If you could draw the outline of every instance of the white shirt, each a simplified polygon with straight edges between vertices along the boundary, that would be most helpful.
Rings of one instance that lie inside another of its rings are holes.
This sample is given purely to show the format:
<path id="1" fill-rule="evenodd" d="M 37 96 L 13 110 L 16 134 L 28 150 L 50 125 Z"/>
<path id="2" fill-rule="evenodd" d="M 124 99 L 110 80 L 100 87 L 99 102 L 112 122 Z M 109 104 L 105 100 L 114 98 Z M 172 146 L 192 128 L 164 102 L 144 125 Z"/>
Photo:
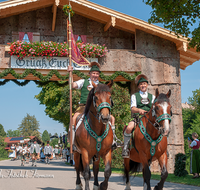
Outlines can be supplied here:
<path id="1" fill-rule="evenodd" d="M 77 86 L 78 84 L 78 88 L 76 89 L 81 89 L 83 86 L 85 80 L 87 80 L 87 79 L 81 79 L 77 81 L 76 82 Z M 88 81 L 89 81 L 90 84 L 89 87 L 93 88 L 91 79 L 89 77 Z M 93 81 L 97 86 L 99 84 L 99 80 L 95 81 Z"/>
<path id="2" fill-rule="evenodd" d="M 197 138 L 195 141 L 194 139 L 190 145 L 192 147 L 196 146 L 197 144 L 196 140 L 197 141 L 199 141 Z"/>
<path id="3" fill-rule="evenodd" d="M 133 107 L 137 107 L 137 103 L 135 94 L 132 94 L 131 99 L 131 109 Z M 143 98 L 147 98 L 148 96 L 147 90 L 146 92 L 139 91 L 140 96 Z M 152 94 L 152 104 L 154 102 L 155 98 L 154 94 L 153 96 Z"/>

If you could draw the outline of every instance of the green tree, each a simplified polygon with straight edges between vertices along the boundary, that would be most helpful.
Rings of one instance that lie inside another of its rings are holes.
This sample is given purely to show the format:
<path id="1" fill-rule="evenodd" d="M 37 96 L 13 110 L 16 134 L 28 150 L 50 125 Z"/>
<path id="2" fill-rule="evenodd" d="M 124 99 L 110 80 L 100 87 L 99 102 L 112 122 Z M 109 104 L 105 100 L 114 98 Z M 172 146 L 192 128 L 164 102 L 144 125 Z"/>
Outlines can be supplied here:
<path id="1" fill-rule="evenodd" d="M 7 136 L 10 137 L 19 137 L 21 134 L 22 133 L 18 130 L 13 130 L 9 129 L 8 131 L 7 129 Z"/>
<path id="2" fill-rule="evenodd" d="M 193 95 L 193 96 L 188 98 L 188 100 L 191 105 L 195 107 L 195 109 L 199 114 L 200 112 L 200 88 L 194 91 L 192 91 Z"/>
<path id="3" fill-rule="evenodd" d="M 69 100 L 69 86 L 61 87 L 58 86 L 53 82 L 47 84 L 42 86 L 42 90 L 41 91 L 39 94 L 35 96 L 40 102 L 40 104 L 42 104 L 46 106 L 45 113 L 51 118 L 63 124 L 68 127 L 69 125 L 69 118 L 70 120 L 69 111 L 70 107 Z M 80 100 L 80 91 L 76 90 L 73 90 L 72 101 L 73 108 L 72 106 L 73 111 L 75 111 L 78 105 L 78 103 Z"/>
<path id="4" fill-rule="evenodd" d="M 190 41 L 189 45 L 194 48 L 196 46 L 198 52 L 200 49 L 200 26 L 199 22 L 200 16 L 200 5 L 199 1 L 195 0 L 178 0 L 180 1 L 172 0 L 143 0 L 146 4 L 151 6 L 153 10 L 151 13 L 151 16 L 149 20 L 148 19 L 149 23 L 161 23 L 165 26 L 164 27 L 176 33 L 178 37 L 180 35 L 187 37 L 190 35 L 192 36 L 192 40 L 188 39 Z M 195 28 L 193 29 L 189 29 L 195 24 L 196 24 Z"/>
<path id="5" fill-rule="evenodd" d="M 6 136 L 6 131 L 5 133 L 3 125 L 0 124 L 0 159 L 3 158 L 3 159 L 8 157 L 8 155 L 5 149 L 6 145 L 6 142 L 5 144 L 4 140 Z"/>
<path id="6" fill-rule="evenodd" d="M 39 123 L 33 114 L 33 116 L 30 116 L 28 113 L 27 116 L 23 118 L 22 122 L 21 123 L 18 128 L 18 129 L 24 137 L 25 136 L 36 136 L 41 139 L 41 135 L 39 131 Z"/>
<path id="7" fill-rule="evenodd" d="M 47 130 L 45 130 L 42 135 L 42 141 L 45 143 L 50 140 L 49 134 Z"/>
<path id="8" fill-rule="evenodd" d="M 1 137 L 5 137 L 6 135 L 6 133 L 2 124 L 0 124 L 0 135 Z"/>
<path id="9" fill-rule="evenodd" d="M 5 151 L 6 143 L 4 141 L 5 137 L 0 136 L 0 159 L 3 158 L 8 158 L 8 154 L 6 150 Z"/>
<path id="10" fill-rule="evenodd" d="M 193 96 L 188 98 L 189 104 L 191 104 L 193 107 L 185 109 L 182 109 L 183 124 L 184 140 L 184 148 L 187 159 L 186 160 L 186 168 L 189 173 L 190 161 L 190 157 L 191 149 L 189 149 L 187 140 L 188 138 L 192 139 L 192 133 L 195 132 L 200 136 L 200 89 L 196 89 L 198 90 L 193 91 Z"/>
<path id="11" fill-rule="evenodd" d="M 54 138 L 50 143 L 50 146 L 53 146 L 55 149 L 55 145 L 58 145 L 58 141 L 59 139 L 58 138 Z"/>

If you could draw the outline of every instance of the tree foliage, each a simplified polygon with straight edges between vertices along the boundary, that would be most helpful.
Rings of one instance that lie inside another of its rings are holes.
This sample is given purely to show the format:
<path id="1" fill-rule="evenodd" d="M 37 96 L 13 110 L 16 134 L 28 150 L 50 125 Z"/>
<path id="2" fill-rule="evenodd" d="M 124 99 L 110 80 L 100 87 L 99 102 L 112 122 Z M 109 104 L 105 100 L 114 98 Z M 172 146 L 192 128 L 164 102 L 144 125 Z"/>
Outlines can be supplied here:
<path id="1" fill-rule="evenodd" d="M 42 141 L 45 143 L 50 140 L 50 138 L 49 134 L 47 130 L 45 130 L 42 135 Z"/>
<path id="2" fill-rule="evenodd" d="M 7 129 L 7 136 L 10 137 L 19 137 L 21 134 L 20 130 L 13 130 L 9 129 L 8 131 Z"/>
<path id="3" fill-rule="evenodd" d="M 35 96 L 40 102 L 40 104 L 42 104 L 46 106 L 45 111 L 46 115 L 47 115 L 51 118 L 59 122 L 64 124 L 67 128 L 69 125 L 69 117 L 70 119 L 69 112 L 70 107 L 69 98 L 69 86 L 61 87 L 57 86 L 54 82 L 52 82 L 45 85 L 43 85 L 42 88 L 41 92 L 37 95 Z M 80 92 L 77 90 L 73 90 L 72 95 L 72 103 L 73 107 L 72 108 L 73 112 L 77 109 L 78 103 L 80 100 Z"/>
<path id="4" fill-rule="evenodd" d="M 59 139 L 57 138 L 55 138 L 51 140 L 50 145 L 51 147 L 52 145 L 55 149 L 55 145 L 59 145 L 58 144 Z"/>
<path id="5" fill-rule="evenodd" d="M 195 132 L 200 136 L 200 89 L 196 89 L 198 90 L 193 91 L 193 96 L 188 98 L 189 102 L 193 107 L 193 108 L 182 109 L 183 124 L 184 140 L 184 145 L 185 153 L 187 158 L 186 161 L 186 165 L 187 171 L 189 171 L 190 163 L 190 154 L 191 150 L 189 149 L 187 140 L 188 138 L 192 139 L 192 133 Z"/>
<path id="6" fill-rule="evenodd" d="M 5 133 L 3 125 L 0 124 L 0 158 L 7 158 L 7 153 L 5 149 L 6 145 L 6 142 L 5 144 L 4 140 L 6 136 L 6 131 Z"/>
<path id="7" fill-rule="evenodd" d="M 187 37 L 192 36 L 192 39 L 187 39 L 190 41 L 189 45 L 194 48 L 196 46 L 198 52 L 200 49 L 200 26 L 199 22 L 200 14 L 200 2 L 196 0 L 143 0 L 146 4 L 151 6 L 153 10 L 151 13 L 151 16 L 149 20 L 148 19 L 149 23 L 160 23 L 164 24 L 164 27 L 174 32 L 178 37 L 181 35 Z M 195 24 L 195 28 L 193 30 L 189 28 L 194 26 Z"/>
<path id="8" fill-rule="evenodd" d="M 39 123 L 33 114 L 33 116 L 30 116 L 28 113 L 27 116 L 23 118 L 22 122 L 21 123 L 18 128 L 18 129 L 24 137 L 25 136 L 35 136 L 39 138 L 40 139 L 41 139 L 41 135 L 39 131 Z"/>
<path id="9" fill-rule="evenodd" d="M 6 135 L 6 133 L 2 124 L 0 124 L 0 135 L 1 137 L 5 137 Z"/>

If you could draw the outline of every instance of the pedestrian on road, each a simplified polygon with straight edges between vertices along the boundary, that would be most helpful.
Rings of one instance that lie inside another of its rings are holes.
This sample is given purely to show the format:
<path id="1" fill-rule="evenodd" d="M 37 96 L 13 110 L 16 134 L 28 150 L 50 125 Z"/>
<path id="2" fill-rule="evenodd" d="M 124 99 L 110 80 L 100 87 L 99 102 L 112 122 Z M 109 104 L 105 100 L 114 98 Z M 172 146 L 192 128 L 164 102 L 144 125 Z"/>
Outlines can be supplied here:
<path id="1" fill-rule="evenodd" d="M 192 134 L 192 138 L 194 139 L 193 141 L 189 139 L 188 138 L 189 148 L 190 148 L 194 149 L 191 152 L 190 167 L 190 173 L 194 175 L 192 179 L 199 178 L 200 168 L 200 152 L 199 148 L 200 146 L 200 141 L 196 138 L 198 138 L 198 134 L 195 132 L 193 133 Z"/>
<path id="2" fill-rule="evenodd" d="M 38 145 L 36 140 L 35 139 L 34 144 L 31 145 L 30 150 L 30 155 L 32 159 L 32 166 L 35 166 L 36 168 L 36 161 L 39 157 L 40 153 L 40 149 L 39 144 Z"/>
<path id="3" fill-rule="evenodd" d="M 45 164 L 50 164 L 50 159 L 53 154 L 52 148 L 49 144 L 49 141 L 47 141 L 47 144 L 44 149 L 44 154 L 46 158 L 45 162 L 47 163 Z"/>

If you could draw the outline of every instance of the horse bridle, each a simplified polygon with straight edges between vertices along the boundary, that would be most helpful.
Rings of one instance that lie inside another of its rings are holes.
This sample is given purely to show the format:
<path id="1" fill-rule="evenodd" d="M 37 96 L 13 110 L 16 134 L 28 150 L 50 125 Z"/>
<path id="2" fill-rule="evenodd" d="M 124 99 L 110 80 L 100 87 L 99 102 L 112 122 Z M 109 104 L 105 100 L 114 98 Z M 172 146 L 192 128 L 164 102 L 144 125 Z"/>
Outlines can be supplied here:
<path id="1" fill-rule="evenodd" d="M 97 92 L 94 92 L 93 101 L 93 105 L 97 112 L 97 117 L 95 116 L 99 121 L 100 123 L 101 112 L 100 114 L 101 109 L 106 108 L 110 109 L 109 110 L 109 112 L 111 112 L 111 108 L 115 105 L 114 104 L 112 100 L 110 96 L 110 98 L 111 104 L 110 104 L 107 102 L 102 102 L 101 105 L 100 103 L 98 107 L 96 104 L 96 98 L 95 93 Z"/>
<path id="2" fill-rule="evenodd" d="M 166 119 L 170 121 L 171 121 L 171 115 L 170 115 L 167 113 L 165 113 L 157 117 L 154 105 L 153 104 L 152 113 L 152 117 L 155 117 L 155 123 L 154 124 L 147 118 L 146 114 L 144 115 L 147 119 L 156 129 L 160 129 L 161 125 L 160 127 L 160 123 L 162 120 L 166 120 Z M 156 102 L 155 100 L 154 103 Z"/>

